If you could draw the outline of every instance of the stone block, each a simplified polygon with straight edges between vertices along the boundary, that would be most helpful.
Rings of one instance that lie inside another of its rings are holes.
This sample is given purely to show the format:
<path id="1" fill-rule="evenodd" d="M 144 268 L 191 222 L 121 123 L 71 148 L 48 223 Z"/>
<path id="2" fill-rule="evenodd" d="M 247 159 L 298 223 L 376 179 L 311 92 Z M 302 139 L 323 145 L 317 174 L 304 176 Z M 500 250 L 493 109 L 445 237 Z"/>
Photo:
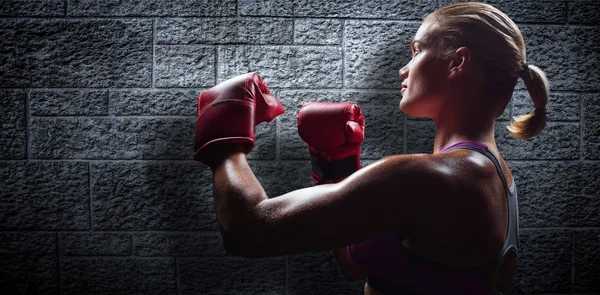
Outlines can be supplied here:
<path id="1" fill-rule="evenodd" d="M 56 279 L 58 275 L 57 265 L 56 244 L 56 233 L 14 232 L 4 232 L 0 234 L 0 269 L 0 292 L 3 294 L 58 294 L 58 284 Z"/>
<path id="2" fill-rule="evenodd" d="M 532 230 L 522 230 L 520 233 L 520 255 L 513 283 L 513 292 L 526 294 L 535 293 L 567 293 L 571 292 L 571 273 L 573 254 L 573 238 L 572 233 L 567 230 L 556 229 Z"/>
<path id="3" fill-rule="evenodd" d="M 92 229 L 99 230 L 218 230 L 212 202 L 212 175 L 208 168 L 192 161 L 180 162 L 159 162 L 96 162 L 91 165 L 91 191 Z"/>
<path id="4" fill-rule="evenodd" d="M 131 234 L 127 233 L 95 232 L 74 232 L 72 233 L 64 233 L 60 234 L 60 250 L 62 255 L 69 256 L 131 256 L 132 242 Z"/>
<path id="5" fill-rule="evenodd" d="M 600 293 L 600 248 L 597 246 L 600 245 L 600 230 L 596 229 L 582 229 L 574 232 L 574 254 L 573 279 L 574 292 L 583 293 Z"/>
<path id="6" fill-rule="evenodd" d="M 233 44 L 231 43 L 258 45 L 259 44 L 291 44 L 293 41 L 293 20 L 289 19 L 275 18 L 204 18 L 200 19 L 178 18 L 173 19 L 161 19 L 157 20 L 156 29 L 156 44 L 173 45 L 208 44 Z"/>
<path id="7" fill-rule="evenodd" d="M 296 19 L 294 27 L 294 43 L 298 44 L 333 45 L 341 45 L 342 41 L 343 27 L 341 20 L 333 19 Z"/>
<path id="8" fill-rule="evenodd" d="M 89 229 L 89 199 L 88 164 L 81 162 L 59 162 L 47 161 L 39 162 L 7 161 L 0 164 L 0 178 L 2 182 L 0 189 L 0 229 L 5 230 L 82 230 Z"/>
<path id="9" fill-rule="evenodd" d="M 128 89 L 126 90 L 111 90 L 109 94 L 110 104 L 110 114 L 118 116 L 196 116 L 197 110 L 197 101 L 199 96 L 203 91 L 199 89 Z"/>
<path id="10" fill-rule="evenodd" d="M 30 94 L 29 108 L 31 116 L 99 116 L 108 115 L 108 91 L 102 90 L 33 90 Z"/>
<path id="11" fill-rule="evenodd" d="M 156 87 L 207 87 L 215 85 L 215 48 L 204 46 L 157 45 L 155 49 L 155 59 L 154 82 Z"/>
<path id="12" fill-rule="evenodd" d="M 596 160 L 600 159 L 600 96 L 593 94 L 595 95 L 586 96 L 583 101 L 583 129 L 582 127 L 583 156 L 585 159 Z"/>
<path id="13" fill-rule="evenodd" d="M 580 120 L 581 106 L 581 99 L 587 96 L 577 93 L 560 93 L 550 92 L 550 95 L 546 109 L 547 121 L 572 121 L 579 122 Z M 517 91 L 513 96 L 513 116 L 524 115 L 528 114 L 534 110 L 533 102 L 527 91 Z"/>
<path id="14" fill-rule="evenodd" d="M 172 1 L 150 1 L 128 0 L 70 0 L 67 13 L 68 16 L 172 16 L 236 16 L 236 0 L 194 0 Z"/>
<path id="15" fill-rule="evenodd" d="M 135 233 L 133 236 L 133 243 L 134 255 L 141 256 L 205 256 L 229 256 L 224 249 L 222 239 L 220 234 L 216 232 L 201 232 L 179 233 L 174 232 L 160 233 L 144 233 Z M 213 210 L 211 207 L 209 210 Z"/>
<path id="16" fill-rule="evenodd" d="M 558 123 L 548 122 L 544 130 L 536 136 L 530 139 L 520 139 L 512 136 L 506 128 L 509 124 L 496 124 L 495 129 L 495 140 L 500 151 L 505 159 L 525 160 L 540 159 L 546 160 L 553 159 L 559 159 L 566 160 L 579 159 L 580 155 L 580 123 Z"/>
<path id="17" fill-rule="evenodd" d="M 372 21 L 354 20 L 345 22 L 345 55 L 344 59 L 345 69 L 344 79 L 346 88 L 375 88 L 380 89 L 385 88 L 401 89 L 402 79 L 399 75 L 399 70 L 409 62 L 411 58 L 410 44 L 420 24 L 416 22 L 386 21 Z"/>
<path id="18" fill-rule="evenodd" d="M 437 8 L 437 0 L 412 1 L 407 0 L 395 1 L 388 1 L 382 0 L 366 1 L 356 0 L 344 1 L 340 0 L 332 1 L 302 0 L 294 1 L 293 10 L 294 16 L 327 17 L 361 18 L 394 19 L 401 19 L 420 20 L 428 14 Z"/>
<path id="19" fill-rule="evenodd" d="M 544 71 L 549 80 L 552 90 L 578 91 L 600 91 L 600 75 L 596 69 L 600 68 L 600 58 L 597 53 L 600 49 L 600 27 L 562 26 L 523 25 L 519 27 L 523 34 L 527 50 L 527 62 L 540 68 Z"/>
<path id="20" fill-rule="evenodd" d="M 27 157 L 27 121 L 25 109 L 26 101 L 26 95 L 24 91 L 16 90 L 0 90 L 0 120 L 1 124 L 0 135 L 0 159 L 23 159 Z"/>
<path id="21" fill-rule="evenodd" d="M 14 0 L 2 0 L 0 3 L 0 16 L 7 16 L 11 17 L 20 16 L 64 16 L 66 2 L 63 0 L 36 0 L 32 1 Z"/>
<path id="22" fill-rule="evenodd" d="M 112 257 L 84 258 L 66 257 L 61 259 L 60 294 L 173 294 L 177 294 L 177 286 L 175 260 L 171 258 L 138 258 Z"/>
<path id="23" fill-rule="evenodd" d="M 239 46 L 223 46 L 218 49 L 218 82 L 246 73 L 256 71 L 264 78 L 268 86 L 274 88 L 342 88 L 342 51 L 341 47 L 325 46 Z"/>
<path id="24" fill-rule="evenodd" d="M 0 20 L 0 48 L 4 48 L 0 56 L 0 62 L 3 66 L 3 71 L 0 75 L 0 84 L 4 87 L 128 87 L 151 87 L 153 49 L 152 48 L 152 20 L 144 20 L 90 19 L 86 20 L 68 19 L 21 19 L 7 18 Z"/>
<path id="25" fill-rule="evenodd" d="M 230 258 L 182 258 L 178 260 L 179 275 L 180 283 L 180 294 L 187 294 L 267 294 L 272 295 L 285 293 L 285 257 L 253 259 L 248 259 L 236 257 Z"/>
<path id="26" fill-rule="evenodd" d="M 568 7 L 568 23 L 571 24 L 600 25 L 600 2 L 596 1 L 587 1 L 571 0 L 565 2 Z"/>
<path id="27" fill-rule="evenodd" d="M 565 4 L 563 1 L 545 0 L 540 1 L 532 0 L 513 1 L 507 0 L 485 0 L 477 2 L 483 2 L 493 6 L 509 16 L 514 22 L 539 23 L 557 23 L 561 24 L 565 22 Z M 440 0 L 440 7 L 442 7 L 452 3 L 463 2 L 470 2 L 463 0 Z"/>
<path id="28" fill-rule="evenodd" d="M 194 117 L 146 117 L 61 117 L 57 118 L 49 117 L 33 118 L 31 125 L 31 151 L 32 157 L 42 159 L 191 159 L 193 155 L 193 145 L 195 129 Z"/>
<path id="29" fill-rule="evenodd" d="M 247 15 L 254 16 L 293 16 L 293 8 L 294 2 L 285 0 L 241 0 L 237 2 L 240 15 L 247 16 Z"/>

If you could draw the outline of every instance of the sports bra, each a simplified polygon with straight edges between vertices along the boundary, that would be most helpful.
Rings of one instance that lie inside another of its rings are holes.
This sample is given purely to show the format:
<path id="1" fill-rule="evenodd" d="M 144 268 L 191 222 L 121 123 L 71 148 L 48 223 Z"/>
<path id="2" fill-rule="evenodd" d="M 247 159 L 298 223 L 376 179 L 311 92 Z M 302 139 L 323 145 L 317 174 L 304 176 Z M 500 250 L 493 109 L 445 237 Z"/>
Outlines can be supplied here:
<path id="1" fill-rule="evenodd" d="M 402 239 L 392 234 L 384 234 L 347 247 L 348 254 L 353 262 L 360 268 L 367 273 L 367 284 L 372 288 L 384 294 L 428 295 L 441 294 L 503 294 L 494 289 L 489 280 L 490 276 L 510 250 L 519 256 L 518 237 L 518 216 L 517 195 L 514 180 L 510 188 L 497 158 L 488 150 L 486 145 L 474 142 L 459 142 L 440 151 L 447 152 L 458 148 L 474 150 L 483 154 L 493 162 L 502 181 L 505 189 L 509 212 L 509 219 L 508 232 L 502 249 L 493 261 L 478 267 L 468 267 L 452 266 L 429 260 L 414 253 L 409 249 L 403 246 Z"/>

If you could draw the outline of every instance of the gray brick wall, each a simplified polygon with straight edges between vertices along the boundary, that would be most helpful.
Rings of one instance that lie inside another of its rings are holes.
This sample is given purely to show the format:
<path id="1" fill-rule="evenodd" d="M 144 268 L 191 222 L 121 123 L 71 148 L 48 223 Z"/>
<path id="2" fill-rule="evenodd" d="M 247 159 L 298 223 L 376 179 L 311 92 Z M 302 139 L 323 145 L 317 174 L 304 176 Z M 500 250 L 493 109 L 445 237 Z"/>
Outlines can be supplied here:
<path id="1" fill-rule="evenodd" d="M 191 0 L 169 1 L 109 0 L 0 0 L 0 294 L 362 294 L 362 282 L 349 282 L 343 279 L 330 252 L 309 253 L 264 259 L 242 259 L 224 253 L 212 206 L 210 170 L 192 159 L 196 98 L 203 90 L 237 74 L 258 70 L 288 110 L 273 122 L 257 127 L 257 145 L 249 156 L 252 168 L 270 196 L 311 185 L 307 151 L 296 131 L 296 112 L 306 101 L 351 101 L 361 105 L 367 121 L 367 137 L 362 149 L 363 165 L 391 154 L 431 152 L 434 129 L 433 122 L 404 115 L 398 110 L 400 80 L 397 71 L 410 57 L 408 45 L 425 14 L 456 0 L 338 1 L 296 0 Z M 600 0 L 484 0 L 502 9 L 519 24 L 527 45 L 529 62 L 545 70 L 552 84 L 547 129 L 533 140 L 516 140 L 504 129 L 512 115 L 528 113 L 532 106 L 520 81 L 506 112 L 497 121 L 496 139 L 519 185 L 522 252 L 513 289 L 513 294 L 600 294 L 600 24 Z"/>

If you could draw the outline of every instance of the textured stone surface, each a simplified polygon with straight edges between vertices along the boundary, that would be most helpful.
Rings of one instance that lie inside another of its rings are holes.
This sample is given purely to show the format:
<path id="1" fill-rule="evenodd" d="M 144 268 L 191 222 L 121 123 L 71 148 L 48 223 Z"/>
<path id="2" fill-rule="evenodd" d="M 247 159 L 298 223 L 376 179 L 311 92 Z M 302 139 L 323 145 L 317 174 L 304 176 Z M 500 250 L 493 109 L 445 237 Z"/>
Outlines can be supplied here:
<path id="1" fill-rule="evenodd" d="M 31 132 L 31 153 L 34 158 L 53 159 L 191 159 L 193 155 L 193 140 L 195 131 L 194 117 L 184 118 L 158 118 L 154 117 L 144 118 L 111 118 L 67 117 L 55 118 L 49 117 L 41 117 L 32 119 Z"/>
<path id="2" fill-rule="evenodd" d="M 400 89 L 402 80 L 399 76 L 399 70 L 412 58 L 409 45 L 420 24 L 416 22 L 382 21 L 346 21 L 345 32 L 345 77 L 345 86 L 351 88 L 396 88 Z"/>
<path id="3" fill-rule="evenodd" d="M 0 3 L 0 16 L 63 16 L 64 14 L 66 2 L 63 0 L 35 0 L 31 1 L 15 0 L 2 0 Z"/>
<path id="4" fill-rule="evenodd" d="M 238 0 L 238 8 L 240 15 L 248 15 L 271 16 L 293 16 L 293 8 L 294 2 L 286 0 Z"/>
<path id="5" fill-rule="evenodd" d="M 483 0 L 478 2 L 483 2 L 491 5 L 497 8 L 506 14 L 515 22 L 540 23 L 565 23 L 565 1 L 545 0 L 522 0 L 518 1 L 504 0 Z M 453 3 L 462 2 L 470 2 L 466 0 L 440 0 L 440 7 Z"/>
<path id="6" fill-rule="evenodd" d="M 294 26 L 294 44 L 311 44 L 334 45 L 338 45 L 342 43 L 342 21 L 335 19 L 296 19 Z"/>
<path id="7" fill-rule="evenodd" d="M 537 162 L 510 162 L 509 166 L 516 183 L 518 192 L 520 223 L 522 227 L 553 227 L 576 226 L 600 226 L 600 198 L 595 193 L 581 195 L 582 187 L 594 185 L 592 180 L 585 179 L 586 172 L 594 174 L 592 166 L 582 170 L 581 162 Z"/>
<path id="8" fill-rule="evenodd" d="M 151 85 L 152 65 L 152 20 L 92 20 L 30 19 L 1 19 L 0 26 L 0 61 L 4 68 L 0 76 L 0 84 L 4 87 L 147 87 Z"/>
<path id="9" fill-rule="evenodd" d="M 583 177 L 583 188 L 582 190 L 584 194 L 592 195 L 596 197 L 596 198 L 600 198 L 600 162 L 584 162 L 582 166 L 583 169 L 580 172 Z"/>
<path id="10" fill-rule="evenodd" d="M 212 176 L 209 169 L 196 162 L 187 161 L 183 162 L 104 162 L 92 163 L 91 170 L 91 187 L 92 227 L 96 230 L 218 230 L 216 219 L 212 205 Z"/>
<path id="11" fill-rule="evenodd" d="M 600 160 L 600 95 L 596 94 L 593 94 L 584 98 L 583 105 L 583 126 L 582 130 L 583 146 L 583 157 L 586 159 Z"/>
<path id="12" fill-rule="evenodd" d="M 205 87 L 215 85 L 215 49 L 211 47 L 201 46 L 190 46 L 162 45 L 155 48 L 155 61 L 154 82 L 156 87 Z"/>
<path id="13" fill-rule="evenodd" d="M 580 155 L 580 124 L 576 123 L 556 123 L 548 122 L 545 129 L 541 133 L 534 137 L 526 140 L 513 137 L 508 131 L 505 124 L 496 124 L 495 129 L 495 138 L 499 149 L 505 159 L 579 159 Z"/>
<path id="14" fill-rule="evenodd" d="M 178 264 L 181 294 L 267 294 L 271 295 L 280 294 L 284 294 L 285 274 L 285 257 L 254 259 L 234 258 L 209 258 L 205 259 L 195 258 L 192 259 L 184 258 L 178 260 Z"/>
<path id="15" fill-rule="evenodd" d="M 238 75 L 254 71 L 258 71 L 270 87 L 303 88 L 342 88 L 342 51 L 341 47 L 322 46 L 223 46 L 218 49 L 218 82 L 223 81 Z"/>
<path id="16" fill-rule="evenodd" d="M 24 91 L 16 90 L 0 90 L 0 159 L 21 159 L 26 158 L 27 154 L 26 115 L 25 109 L 26 99 L 26 95 Z"/>
<path id="17" fill-rule="evenodd" d="M 68 8 L 67 15 L 72 16 L 232 16 L 236 14 L 236 0 L 195 0 L 173 1 L 151 1 L 129 0 L 70 0 Z"/>
<path id="18" fill-rule="evenodd" d="M 571 291 L 571 264 L 573 253 L 572 249 L 573 245 L 573 238 L 571 232 L 566 230 L 554 229 L 546 230 L 521 230 L 519 238 L 521 255 L 518 262 L 512 291 L 516 293 L 567 293 Z"/>
<path id="19" fill-rule="evenodd" d="M 173 44 L 177 45 L 192 44 L 229 44 L 234 43 L 258 45 L 259 44 L 291 44 L 293 40 L 293 20 L 289 19 L 273 18 L 204 18 L 202 19 L 158 19 L 156 26 L 156 40 L 157 44 Z"/>
<path id="20" fill-rule="evenodd" d="M 550 94 L 546 111 L 547 121 L 580 121 L 581 105 L 581 99 L 588 96 L 576 93 L 559 93 L 551 92 Z M 514 116 L 523 115 L 528 114 L 533 111 L 533 102 L 527 91 L 515 91 L 513 98 Z"/>
<path id="21" fill-rule="evenodd" d="M 544 71 L 549 79 L 552 90 L 600 91 L 600 74 L 597 70 L 600 66 L 600 56 L 596 53 L 600 52 L 600 27 L 551 26 L 533 25 L 524 25 L 520 26 L 527 48 L 527 59 L 528 63 L 538 66 Z M 573 65 L 567 67 L 563 65 Z"/>
<path id="22" fill-rule="evenodd" d="M 353 282 L 345 279 L 341 271 L 335 258 L 331 252 L 319 252 L 298 254 L 289 256 L 288 268 L 289 274 L 289 294 L 345 294 L 362 294 L 364 286 L 364 281 L 359 280 Z"/>
<path id="23" fill-rule="evenodd" d="M 193 233 L 137 233 L 133 235 L 133 243 L 134 255 L 139 256 L 229 256 L 224 250 L 222 239 L 219 233 L 213 232 L 195 232 Z M 207 210 L 213 210 L 211 207 Z"/>
<path id="24" fill-rule="evenodd" d="M 538 161 L 532 162 L 510 161 L 509 165 L 517 185 L 519 200 L 521 226 L 527 227 L 598 226 L 600 222 L 600 198 L 598 197 L 599 169 L 598 163 L 562 162 L 542 162 Z"/>
<path id="25" fill-rule="evenodd" d="M 3 294 L 58 294 L 57 269 L 56 240 L 56 234 L 50 233 L 5 232 L 0 234 L 0 292 Z"/>
<path id="26" fill-rule="evenodd" d="M 404 117 L 403 113 L 396 107 L 392 108 L 388 107 L 378 107 L 364 106 L 362 110 L 365 120 L 365 138 L 364 142 L 361 146 L 361 159 L 369 159 L 376 160 L 384 157 L 403 153 L 403 139 Z"/>
<path id="27" fill-rule="evenodd" d="M 79 233 L 66 233 L 60 234 L 60 246 L 61 254 L 67 256 L 98 256 L 103 255 L 126 256 L 131 255 L 132 241 L 131 233 L 91 232 Z"/>
<path id="28" fill-rule="evenodd" d="M 591 292 L 600 293 L 600 248 L 597 246 L 600 245 L 600 230 L 596 229 L 587 229 L 583 230 L 578 230 L 574 232 L 574 292 L 590 293 Z"/>
<path id="29" fill-rule="evenodd" d="M 432 153 L 435 136 L 435 125 L 432 120 L 424 120 L 416 121 L 408 120 L 407 125 L 406 146 L 408 154 L 427 153 Z"/>
<path id="30" fill-rule="evenodd" d="M 9 161 L 0 163 L 0 178 L 2 182 L 0 188 L 0 230 L 40 230 L 89 229 L 89 197 L 88 164 L 79 162 L 35 162 Z"/>
<path id="31" fill-rule="evenodd" d="M 77 258 L 66 257 L 61 259 L 60 294 L 177 294 L 175 260 L 171 258 Z"/>
<path id="32" fill-rule="evenodd" d="M 110 101 L 110 114 L 118 116 L 196 116 L 197 108 L 197 100 L 202 91 L 198 89 L 134 89 L 130 90 L 118 90 L 110 91 L 109 97 Z"/>
<path id="33" fill-rule="evenodd" d="M 545 197 L 550 198 L 555 194 L 575 195 L 581 193 L 582 185 L 582 176 L 580 172 L 582 164 L 577 161 L 509 161 L 508 164 L 510 168 L 517 185 L 518 193 L 520 198 L 527 196 L 534 199 L 539 199 Z"/>
<path id="34" fill-rule="evenodd" d="M 600 2 L 596 1 L 586 1 L 573 0 L 567 1 L 568 9 L 568 23 L 572 24 L 600 25 Z"/>
<path id="35" fill-rule="evenodd" d="M 92 116 L 97 115 L 108 115 L 108 91 L 100 90 L 35 90 L 30 93 L 29 108 L 31 116 L 69 116 L 88 115 Z"/>
<path id="36" fill-rule="evenodd" d="M 353 0 L 347 1 L 338 1 L 299 0 L 294 2 L 293 9 L 294 16 L 338 17 L 365 18 L 411 19 L 420 20 L 428 14 L 437 8 L 437 0 L 411 1 L 407 0 L 395 1 L 378 0 L 370 1 Z"/>

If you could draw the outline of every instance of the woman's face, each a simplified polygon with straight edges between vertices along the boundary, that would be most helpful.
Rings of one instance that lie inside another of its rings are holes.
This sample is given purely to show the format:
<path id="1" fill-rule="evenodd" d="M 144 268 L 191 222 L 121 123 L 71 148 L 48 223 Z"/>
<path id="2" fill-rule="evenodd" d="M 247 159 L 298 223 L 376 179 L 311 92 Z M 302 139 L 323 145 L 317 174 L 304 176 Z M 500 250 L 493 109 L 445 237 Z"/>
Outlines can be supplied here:
<path id="1" fill-rule="evenodd" d="M 428 22 L 424 22 L 418 30 L 411 44 L 412 59 L 400 71 L 400 76 L 404 79 L 401 92 L 402 98 L 400 102 L 400 109 L 406 114 L 417 117 L 430 117 L 438 112 L 448 86 L 448 72 L 450 63 L 438 57 L 438 50 L 435 46 L 435 34 L 434 36 L 435 24 Z"/>

